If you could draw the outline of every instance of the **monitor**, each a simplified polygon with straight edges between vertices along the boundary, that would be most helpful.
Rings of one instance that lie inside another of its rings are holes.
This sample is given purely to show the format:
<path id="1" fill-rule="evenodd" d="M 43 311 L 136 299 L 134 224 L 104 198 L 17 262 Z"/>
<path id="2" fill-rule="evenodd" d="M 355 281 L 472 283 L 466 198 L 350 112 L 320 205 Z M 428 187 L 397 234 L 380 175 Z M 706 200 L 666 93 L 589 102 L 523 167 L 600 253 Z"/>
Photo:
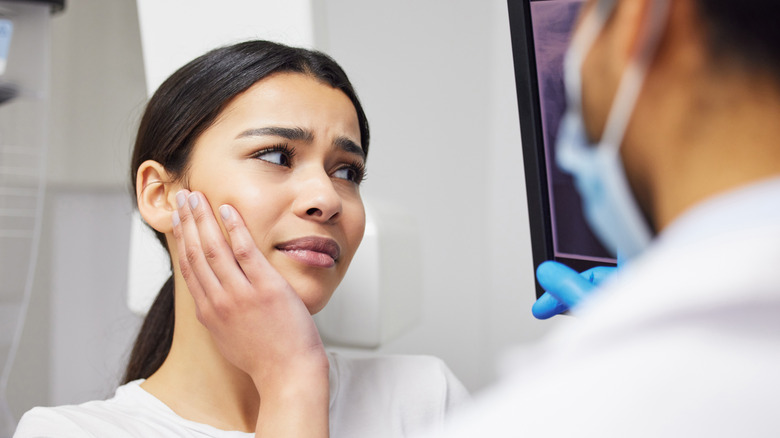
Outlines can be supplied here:
<path id="1" fill-rule="evenodd" d="M 571 177 L 555 165 L 555 143 L 559 124 L 566 106 L 563 78 L 563 60 L 580 7 L 584 4 L 584 0 L 508 0 L 508 4 L 523 155 L 534 267 L 547 260 L 556 260 L 580 271 L 596 266 L 616 266 L 616 260 L 601 244 L 590 229 L 584 217 L 580 199 Z M 537 286 L 537 296 L 544 292 Z"/>

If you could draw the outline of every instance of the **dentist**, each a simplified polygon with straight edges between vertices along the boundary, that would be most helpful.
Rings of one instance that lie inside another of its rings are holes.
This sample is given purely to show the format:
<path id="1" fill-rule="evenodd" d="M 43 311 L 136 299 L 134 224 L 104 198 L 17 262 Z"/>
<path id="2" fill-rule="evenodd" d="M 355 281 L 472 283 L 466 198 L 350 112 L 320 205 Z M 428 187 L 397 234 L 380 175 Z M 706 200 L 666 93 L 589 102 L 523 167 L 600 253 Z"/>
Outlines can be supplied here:
<path id="1" fill-rule="evenodd" d="M 576 316 L 543 345 L 517 352 L 504 364 L 509 374 L 479 399 L 476 408 L 458 416 L 444 436 L 600 436 L 776 436 L 780 427 L 780 188 L 780 31 L 777 2 L 766 0 L 593 0 L 586 2 L 565 61 L 565 79 L 569 104 L 557 143 L 559 166 L 574 176 L 590 224 L 604 244 L 627 259 L 619 274 L 597 286 L 556 262 L 541 265 L 536 275 L 549 294 L 534 312 L 551 314 L 571 305 Z"/>

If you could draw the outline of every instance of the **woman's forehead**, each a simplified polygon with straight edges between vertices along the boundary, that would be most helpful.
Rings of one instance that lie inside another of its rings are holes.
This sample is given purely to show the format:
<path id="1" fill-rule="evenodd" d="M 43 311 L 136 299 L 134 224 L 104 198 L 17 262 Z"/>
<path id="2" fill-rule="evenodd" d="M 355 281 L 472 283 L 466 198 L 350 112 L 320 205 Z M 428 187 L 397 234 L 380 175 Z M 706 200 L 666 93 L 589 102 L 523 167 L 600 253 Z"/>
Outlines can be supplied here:
<path id="1" fill-rule="evenodd" d="M 235 97 L 224 109 L 215 121 L 214 125 L 227 122 L 234 125 L 244 124 L 243 129 L 252 129 L 261 128 L 265 125 L 278 125 L 316 130 L 324 124 L 333 129 L 340 129 L 347 131 L 340 134 L 356 135 L 355 141 L 360 141 L 360 132 L 356 109 L 353 103 L 344 92 L 309 75 L 298 73 L 283 72 L 271 75 L 257 82 L 244 92 Z"/>

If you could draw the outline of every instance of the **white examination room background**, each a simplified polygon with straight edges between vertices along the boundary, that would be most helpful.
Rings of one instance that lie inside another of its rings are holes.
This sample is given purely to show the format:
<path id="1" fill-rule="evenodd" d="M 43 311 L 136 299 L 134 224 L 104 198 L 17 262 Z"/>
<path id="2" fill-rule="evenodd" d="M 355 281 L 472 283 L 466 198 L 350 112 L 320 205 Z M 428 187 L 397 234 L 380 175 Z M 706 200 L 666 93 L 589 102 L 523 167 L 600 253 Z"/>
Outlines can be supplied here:
<path id="1" fill-rule="evenodd" d="M 533 278 L 506 0 L 300 0 L 305 9 L 293 11 L 312 27 L 313 46 L 332 55 L 348 72 L 367 111 L 373 134 L 364 194 L 399 205 L 414 215 L 419 227 L 422 271 L 422 317 L 416 326 L 374 350 L 360 352 L 431 354 L 442 357 L 471 390 L 479 390 L 493 379 L 497 356 L 507 345 L 535 341 L 555 323 L 532 320 Z M 128 189 L 128 165 L 135 127 L 147 96 L 136 1 L 132 0 L 68 0 L 66 12 L 52 19 L 52 79 L 50 148 L 41 252 L 27 322 L 7 393 L 15 417 L 33 406 L 81 402 L 110 395 L 117 383 L 140 319 L 129 311 L 126 301 L 130 219 L 132 204 Z M 157 0 L 225 9 L 233 1 Z M 214 13 L 212 19 L 229 20 L 229 13 Z M 286 42 L 295 42 L 299 36 L 288 34 Z M 209 32 L 209 22 L 203 22 L 203 32 Z"/>

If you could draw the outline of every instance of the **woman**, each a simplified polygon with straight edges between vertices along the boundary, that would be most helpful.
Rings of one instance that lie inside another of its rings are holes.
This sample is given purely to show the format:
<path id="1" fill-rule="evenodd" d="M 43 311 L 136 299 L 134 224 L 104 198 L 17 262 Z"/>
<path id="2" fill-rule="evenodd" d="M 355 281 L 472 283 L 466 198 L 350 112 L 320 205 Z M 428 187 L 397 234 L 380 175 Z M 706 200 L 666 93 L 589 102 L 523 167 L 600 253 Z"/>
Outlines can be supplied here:
<path id="1" fill-rule="evenodd" d="M 24 415 L 15 436 L 101 436 L 124 437 L 209 436 L 214 437 L 255 436 L 403 436 L 416 429 L 437 424 L 452 406 L 466 397 L 462 386 L 440 361 L 427 357 L 389 357 L 356 360 L 326 353 L 310 315 L 322 309 L 342 278 L 361 240 L 366 222 L 358 185 L 364 177 L 369 138 L 368 123 L 357 96 L 342 69 L 322 53 L 261 41 L 251 41 L 211 51 L 175 72 L 151 98 L 140 125 L 132 161 L 132 177 L 140 213 L 170 253 L 174 273 L 159 294 L 147 316 L 133 350 L 124 383 L 111 400 L 51 408 L 36 408 Z"/>

